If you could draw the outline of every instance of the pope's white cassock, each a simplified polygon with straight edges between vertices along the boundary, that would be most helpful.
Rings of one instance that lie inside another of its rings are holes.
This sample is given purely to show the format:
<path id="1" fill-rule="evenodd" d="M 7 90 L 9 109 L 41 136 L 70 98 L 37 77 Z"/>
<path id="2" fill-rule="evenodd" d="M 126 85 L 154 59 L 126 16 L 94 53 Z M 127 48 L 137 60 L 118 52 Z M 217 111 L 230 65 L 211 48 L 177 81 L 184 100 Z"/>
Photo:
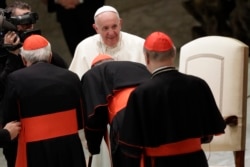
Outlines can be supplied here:
<path id="1" fill-rule="evenodd" d="M 84 73 L 91 68 L 91 64 L 94 58 L 100 53 L 105 54 L 112 56 L 114 60 L 123 60 L 128 61 L 139 62 L 145 65 L 145 59 L 143 53 L 144 39 L 129 33 L 124 32 L 120 32 L 120 39 L 116 47 L 112 48 L 107 46 L 103 43 L 100 35 L 98 34 L 87 38 L 79 43 L 77 47 L 72 61 L 70 65 L 69 70 L 76 72 L 80 79 L 81 79 Z M 93 156 L 92 165 L 91 167 L 111 167 L 110 156 L 107 146 L 103 139 L 100 150 L 100 154 Z M 88 159 L 89 155 L 86 146 L 86 142 L 85 137 L 83 131 L 79 132 L 82 142 L 84 146 L 84 150 L 87 162 L 88 164 Z"/>
<path id="2" fill-rule="evenodd" d="M 112 56 L 114 60 L 122 60 L 138 62 L 145 64 L 145 60 L 144 58 L 143 51 L 144 39 L 134 35 L 123 32 L 120 32 L 120 39 L 117 45 L 117 46 L 112 48 L 105 45 L 102 41 L 101 36 L 97 34 L 86 39 L 80 42 L 76 48 L 74 56 L 69 68 L 69 70 L 70 70 L 78 74 L 79 77 L 81 78 L 84 73 L 89 69 L 91 68 L 91 64 L 93 60 L 99 53 L 106 54 Z"/>

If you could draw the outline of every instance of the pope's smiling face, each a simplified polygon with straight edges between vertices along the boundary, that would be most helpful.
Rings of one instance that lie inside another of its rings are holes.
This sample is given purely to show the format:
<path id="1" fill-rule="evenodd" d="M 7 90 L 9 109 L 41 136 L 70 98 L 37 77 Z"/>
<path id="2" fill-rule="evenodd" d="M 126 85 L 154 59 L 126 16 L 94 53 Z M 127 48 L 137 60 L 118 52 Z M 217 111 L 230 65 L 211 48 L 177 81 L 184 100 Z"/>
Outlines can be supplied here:
<path id="1" fill-rule="evenodd" d="M 115 47 L 117 44 L 119 40 L 120 34 L 121 29 L 122 21 L 119 17 L 115 12 L 106 12 L 99 14 L 96 18 L 96 22 L 93 26 L 97 33 L 101 35 L 103 41 L 107 46 L 111 47 Z"/>

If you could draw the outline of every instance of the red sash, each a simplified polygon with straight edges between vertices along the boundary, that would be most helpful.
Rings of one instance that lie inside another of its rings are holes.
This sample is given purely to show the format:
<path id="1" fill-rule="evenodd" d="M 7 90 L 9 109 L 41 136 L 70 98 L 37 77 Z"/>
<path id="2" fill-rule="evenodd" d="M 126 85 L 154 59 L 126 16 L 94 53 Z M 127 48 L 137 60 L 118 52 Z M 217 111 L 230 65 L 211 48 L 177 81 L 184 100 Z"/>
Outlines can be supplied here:
<path id="1" fill-rule="evenodd" d="M 201 143 L 200 138 L 190 138 L 192 139 L 188 139 L 173 143 L 171 143 L 152 148 L 146 147 L 144 153 L 141 158 L 141 162 L 140 166 L 143 167 L 144 167 L 144 155 L 147 156 L 152 157 L 151 160 L 152 166 L 154 166 L 154 158 L 156 157 L 160 157 L 177 155 L 189 153 L 201 150 Z"/>
<path id="2" fill-rule="evenodd" d="M 16 163 L 15 167 L 27 167 L 27 160 L 26 143 L 31 142 L 53 138 L 78 133 L 76 111 L 75 109 L 71 109 L 73 110 L 69 110 L 45 115 L 37 116 L 29 118 L 25 118 L 21 119 L 22 129 L 19 135 L 18 142 L 18 147 L 17 154 Z"/>
<path id="3" fill-rule="evenodd" d="M 110 101 L 108 106 L 109 108 L 109 123 L 111 123 L 114 117 L 117 113 L 118 112 L 126 106 L 128 98 L 130 94 L 135 88 L 136 87 L 131 87 L 129 88 L 125 88 L 114 93 L 114 95 Z"/>

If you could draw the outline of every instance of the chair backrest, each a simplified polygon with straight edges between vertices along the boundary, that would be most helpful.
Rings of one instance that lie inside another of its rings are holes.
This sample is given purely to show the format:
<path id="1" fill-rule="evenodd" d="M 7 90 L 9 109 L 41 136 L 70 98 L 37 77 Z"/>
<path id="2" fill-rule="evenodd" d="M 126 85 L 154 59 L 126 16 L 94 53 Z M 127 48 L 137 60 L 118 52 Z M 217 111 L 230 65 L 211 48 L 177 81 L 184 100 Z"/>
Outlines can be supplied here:
<path id="1" fill-rule="evenodd" d="M 205 151 L 238 151 L 245 150 L 246 132 L 246 122 L 247 100 L 247 86 L 248 64 L 248 46 L 240 41 L 232 38 L 217 36 L 206 36 L 194 40 L 182 46 L 180 50 L 179 71 L 181 72 L 198 76 L 206 81 L 211 88 L 217 104 L 224 118 L 231 116 L 237 116 L 238 120 L 238 124 L 235 126 L 227 126 L 225 130 L 225 134 L 214 137 L 211 143 L 201 145 Z"/>

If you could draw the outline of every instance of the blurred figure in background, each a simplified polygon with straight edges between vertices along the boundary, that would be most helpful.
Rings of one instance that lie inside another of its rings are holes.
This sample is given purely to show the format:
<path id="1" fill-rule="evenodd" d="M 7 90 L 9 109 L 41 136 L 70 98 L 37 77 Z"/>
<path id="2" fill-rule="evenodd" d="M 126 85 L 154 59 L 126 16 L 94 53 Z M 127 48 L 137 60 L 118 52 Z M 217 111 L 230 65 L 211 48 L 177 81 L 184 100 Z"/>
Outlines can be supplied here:
<path id="1" fill-rule="evenodd" d="M 72 57 L 73 57 L 77 44 L 84 39 L 96 33 L 92 26 L 94 22 L 93 16 L 96 10 L 100 7 L 104 5 L 105 1 L 106 0 L 42 0 L 47 6 L 48 8 L 48 12 L 56 12 L 57 20 L 60 24 L 62 29 L 63 34 L 70 52 Z"/>
<path id="2" fill-rule="evenodd" d="M 19 19 L 16 19 L 20 21 L 20 23 L 17 23 L 16 27 L 19 34 L 21 34 L 24 32 L 29 35 L 22 37 L 25 38 L 31 34 L 40 34 L 41 32 L 41 30 L 37 29 L 35 29 L 35 23 L 37 22 L 38 18 L 39 17 L 37 13 L 33 12 L 32 11 L 32 7 L 27 3 L 23 1 L 16 0 L 9 4 L 6 9 L 7 12 L 11 12 L 11 16 Z M 59 55 L 53 51 L 52 64 L 54 64 L 63 68 L 68 68 L 68 66 L 64 59 Z M 24 39 L 21 39 L 21 41 L 22 43 Z"/>
<path id="3" fill-rule="evenodd" d="M 5 8 L 6 6 L 6 0 L 0 0 L 0 8 Z"/>
<path id="4" fill-rule="evenodd" d="M 189 14 L 194 17 L 194 19 L 200 23 L 200 25 L 196 25 L 192 27 L 192 32 L 193 38 L 197 38 L 210 35 L 218 35 L 232 37 L 240 40 L 250 46 L 250 1 L 248 0 L 214 0 L 210 1 L 204 0 L 186 0 L 182 2 L 182 4 Z"/>

